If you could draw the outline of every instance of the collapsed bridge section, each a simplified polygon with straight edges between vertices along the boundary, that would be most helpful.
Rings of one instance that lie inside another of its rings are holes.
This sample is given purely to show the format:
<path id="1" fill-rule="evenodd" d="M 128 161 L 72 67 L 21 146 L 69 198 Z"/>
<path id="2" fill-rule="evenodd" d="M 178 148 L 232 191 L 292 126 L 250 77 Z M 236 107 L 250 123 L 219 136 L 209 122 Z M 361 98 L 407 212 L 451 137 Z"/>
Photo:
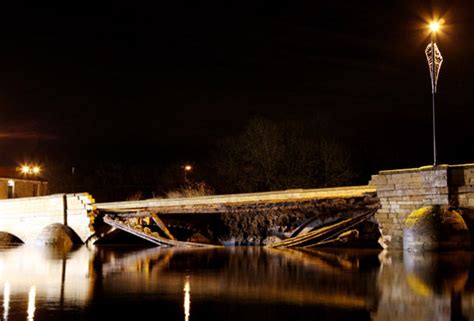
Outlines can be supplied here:
<path id="1" fill-rule="evenodd" d="M 103 240 L 117 233 L 117 229 L 128 232 L 162 245 L 167 241 L 172 242 L 177 240 L 200 244 L 241 245 L 261 245 L 268 244 L 286 236 L 300 224 L 311 218 L 314 226 L 320 226 L 351 218 L 378 207 L 375 188 L 370 186 L 354 186 L 348 187 L 317 189 L 304 189 L 259 193 L 224 195 L 177 199 L 153 199 L 147 200 L 96 204 L 97 213 L 94 224 L 98 240 Z M 371 225 L 372 234 L 379 233 L 374 221 Z"/>

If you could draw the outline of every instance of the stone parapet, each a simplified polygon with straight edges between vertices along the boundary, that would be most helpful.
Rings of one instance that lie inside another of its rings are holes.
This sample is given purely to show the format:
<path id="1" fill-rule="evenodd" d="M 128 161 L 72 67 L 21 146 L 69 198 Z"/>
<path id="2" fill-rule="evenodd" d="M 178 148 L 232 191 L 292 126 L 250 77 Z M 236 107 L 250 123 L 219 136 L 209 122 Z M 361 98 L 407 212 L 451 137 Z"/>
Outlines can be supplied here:
<path id="1" fill-rule="evenodd" d="M 81 238 L 84 242 L 92 233 L 89 227 L 90 221 L 88 214 L 95 210 L 95 200 L 87 193 L 78 193 L 76 194 L 58 194 L 46 196 L 0 200 L 0 231 L 8 232 L 20 238 L 24 243 L 33 243 L 42 229 L 51 224 L 58 223 L 70 226 Z"/>

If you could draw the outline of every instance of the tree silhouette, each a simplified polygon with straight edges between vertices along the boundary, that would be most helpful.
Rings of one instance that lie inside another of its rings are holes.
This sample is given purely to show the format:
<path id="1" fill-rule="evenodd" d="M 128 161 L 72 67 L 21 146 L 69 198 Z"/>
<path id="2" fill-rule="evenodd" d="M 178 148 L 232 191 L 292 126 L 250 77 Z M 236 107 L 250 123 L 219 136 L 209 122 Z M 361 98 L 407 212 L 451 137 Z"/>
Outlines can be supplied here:
<path id="1" fill-rule="evenodd" d="M 249 192 L 298 188 L 309 188 L 344 185 L 351 182 L 354 176 L 350 163 L 350 158 L 348 150 L 334 138 L 321 134 L 320 130 L 300 122 L 287 121 L 278 123 L 267 119 L 256 118 L 251 120 L 240 135 L 225 139 L 221 144 L 215 166 L 222 186 L 225 192 Z"/>

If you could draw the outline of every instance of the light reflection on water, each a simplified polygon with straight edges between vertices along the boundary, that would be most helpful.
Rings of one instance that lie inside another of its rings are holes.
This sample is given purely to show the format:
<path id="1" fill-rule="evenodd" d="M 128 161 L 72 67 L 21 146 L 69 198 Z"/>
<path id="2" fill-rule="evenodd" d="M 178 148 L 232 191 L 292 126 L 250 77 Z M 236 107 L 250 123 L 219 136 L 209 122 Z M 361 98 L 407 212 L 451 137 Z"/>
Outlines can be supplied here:
<path id="1" fill-rule="evenodd" d="M 28 321 L 33 321 L 34 319 L 35 308 L 36 292 L 36 288 L 35 286 L 31 286 L 29 291 L 28 298 L 28 302 L 27 317 Z"/>
<path id="2" fill-rule="evenodd" d="M 185 321 L 189 321 L 190 313 L 191 300 L 190 297 L 191 290 L 189 276 L 186 276 L 185 283 L 183 291 L 184 291 L 184 319 Z"/>
<path id="3" fill-rule="evenodd" d="M 8 316 L 10 307 L 10 286 L 9 282 L 5 282 L 4 284 L 3 299 L 3 320 L 6 321 L 8 320 Z"/>
<path id="4" fill-rule="evenodd" d="M 193 321 L 202 320 L 314 320 L 472 320 L 474 316 L 474 275 L 471 263 L 473 257 L 472 253 L 418 254 L 394 252 L 331 250 L 323 251 L 269 250 L 261 248 L 238 248 L 203 250 L 142 249 L 92 248 L 83 247 L 67 253 L 50 249 L 31 246 L 0 250 L 0 282 L 3 286 L 3 320 L 96 320 L 106 315 L 109 320 L 140 320 L 156 316 L 160 319 Z"/>

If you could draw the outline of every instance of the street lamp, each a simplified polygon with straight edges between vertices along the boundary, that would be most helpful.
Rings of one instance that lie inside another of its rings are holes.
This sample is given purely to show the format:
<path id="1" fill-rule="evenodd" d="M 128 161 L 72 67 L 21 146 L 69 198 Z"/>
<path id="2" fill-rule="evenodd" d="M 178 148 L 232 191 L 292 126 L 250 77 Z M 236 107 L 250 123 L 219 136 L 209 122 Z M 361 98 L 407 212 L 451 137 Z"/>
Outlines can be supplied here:
<path id="1" fill-rule="evenodd" d="M 187 173 L 191 171 L 192 170 L 192 166 L 190 165 L 185 165 L 183 166 L 184 172 L 184 181 L 187 182 Z"/>
<path id="2" fill-rule="evenodd" d="M 30 166 L 26 165 L 22 165 L 24 166 L 21 166 L 20 170 L 22 174 L 26 175 L 30 174 L 31 170 Z"/>
<path id="3" fill-rule="evenodd" d="M 23 164 L 19 169 L 20 172 L 25 176 L 38 176 L 41 172 L 41 167 L 37 165 L 33 165 Z"/>
<path id="4" fill-rule="evenodd" d="M 437 21 L 434 21 L 430 23 L 429 27 L 431 32 L 435 32 L 439 31 L 440 25 L 441 24 Z"/>
<path id="5" fill-rule="evenodd" d="M 427 59 L 430 71 L 431 82 L 432 92 L 432 111 L 433 133 L 433 165 L 436 166 L 437 164 L 437 157 L 436 134 L 436 129 L 435 106 L 435 96 L 437 84 L 438 77 L 443 60 L 443 59 L 436 43 L 436 35 L 440 28 L 441 24 L 443 20 L 439 21 L 432 21 L 429 25 L 429 29 L 431 37 L 431 40 L 425 50 L 425 54 Z"/>

